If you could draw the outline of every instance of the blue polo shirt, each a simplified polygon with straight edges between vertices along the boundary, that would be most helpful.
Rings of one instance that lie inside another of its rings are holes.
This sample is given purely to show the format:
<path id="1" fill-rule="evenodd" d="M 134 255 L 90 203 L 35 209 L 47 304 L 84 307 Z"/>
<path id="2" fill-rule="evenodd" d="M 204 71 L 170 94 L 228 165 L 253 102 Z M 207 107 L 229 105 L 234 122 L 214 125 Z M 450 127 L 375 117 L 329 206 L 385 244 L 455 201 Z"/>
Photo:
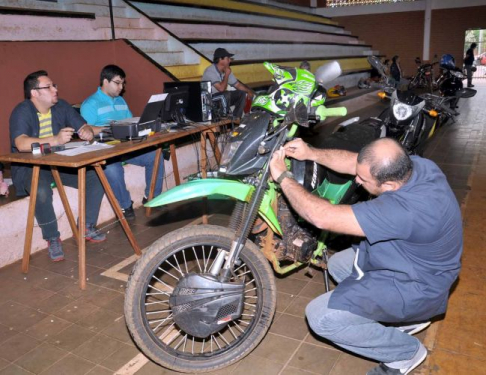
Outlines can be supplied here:
<path id="1" fill-rule="evenodd" d="M 352 209 L 367 238 L 354 248 L 357 254 L 352 275 L 340 283 L 331 296 L 329 306 L 334 309 L 345 310 L 376 321 L 391 322 L 422 321 L 445 312 L 450 288 L 458 276 L 461 266 L 460 259 L 463 247 L 461 214 L 459 206 L 445 176 L 436 164 L 429 160 L 414 156 L 413 161 L 413 172 L 408 182 L 396 191 L 384 193 L 375 199 L 353 205 Z"/>
<path id="2" fill-rule="evenodd" d="M 81 114 L 88 124 L 96 126 L 105 126 L 114 120 L 120 120 L 133 117 L 124 98 L 120 96 L 113 98 L 107 95 L 98 87 L 97 92 L 88 97 L 81 105 Z"/>

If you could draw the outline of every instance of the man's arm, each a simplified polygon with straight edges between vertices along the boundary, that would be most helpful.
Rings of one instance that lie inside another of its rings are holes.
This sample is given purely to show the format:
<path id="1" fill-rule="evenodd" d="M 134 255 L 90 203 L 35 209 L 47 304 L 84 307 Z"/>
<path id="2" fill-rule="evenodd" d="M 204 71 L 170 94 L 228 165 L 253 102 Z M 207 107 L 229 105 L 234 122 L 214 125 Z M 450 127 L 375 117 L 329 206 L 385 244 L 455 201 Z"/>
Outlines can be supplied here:
<path id="1" fill-rule="evenodd" d="M 326 167 L 340 173 L 352 175 L 356 175 L 357 152 L 355 153 L 343 150 L 331 149 L 318 149 L 310 146 L 301 139 L 299 138 L 287 143 L 284 147 L 285 153 L 288 156 L 298 160 L 310 160 Z"/>
<path id="2" fill-rule="evenodd" d="M 282 190 L 292 206 L 301 217 L 318 228 L 328 230 L 333 232 L 357 236 L 364 236 L 364 233 L 355 216 L 350 205 L 333 205 L 326 200 L 316 196 L 306 191 L 301 185 L 291 178 L 284 178 L 280 185 Z M 274 180 L 277 180 L 280 175 L 286 170 L 285 160 L 285 149 L 281 149 L 276 151 L 270 163 L 271 173 Z"/>
<path id="3" fill-rule="evenodd" d="M 48 143 L 52 146 L 62 145 L 70 141 L 75 129 L 67 127 L 62 129 L 58 134 L 53 136 L 42 138 L 38 138 L 29 136 L 25 134 L 20 135 L 15 138 L 14 142 L 17 149 L 21 152 L 31 152 L 31 143 L 38 143 L 42 144 L 44 143 Z"/>
<path id="4" fill-rule="evenodd" d="M 222 81 L 213 84 L 213 85 L 219 92 L 223 92 L 227 90 L 227 88 L 229 80 L 231 73 L 231 69 L 228 67 L 225 71 L 225 73 Z"/>
<path id="5" fill-rule="evenodd" d="M 251 100 L 255 95 L 255 93 L 249 88 L 245 85 L 238 81 L 235 85 L 234 87 L 239 90 L 246 92 L 247 94 L 250 98 Z"/>
<path id="6" fill-rule="evenodd" d="M 306 191 L 299 183 L 294 180 L 289 178 L 285 178 L 280 185 L 282 190 L 292 206 L 302 218 L 318 228 L 327 230 L 338 233 L 356 236 L 364 237 L 365 235 L 356 218 L 350 205 L 333 205 L 326 200 L 316 196 Z"/>

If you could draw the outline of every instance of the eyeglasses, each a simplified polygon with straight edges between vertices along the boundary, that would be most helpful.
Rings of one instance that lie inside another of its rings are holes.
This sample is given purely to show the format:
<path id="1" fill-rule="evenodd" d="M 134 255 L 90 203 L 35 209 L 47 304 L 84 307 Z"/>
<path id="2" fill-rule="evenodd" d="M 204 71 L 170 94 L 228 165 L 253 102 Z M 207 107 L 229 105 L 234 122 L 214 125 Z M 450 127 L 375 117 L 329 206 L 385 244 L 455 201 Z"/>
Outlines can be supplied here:
<path id="1" fill-rule="evenodd" d="M 53 85 L 42 87 L 38 87 L 32 88 L 35 90 L 50 89 L 57 89 L 58 85 L 56 84 L 51 84 Z"/>
<path id="2" fill-rule="evenodd" d="M 117 85 L 123 85 L 123 86 L 127 83 L 123 81 L 124 82 L 120 81 L 116 81 L 112 80 L 111 82 L 115 83 Z"/>

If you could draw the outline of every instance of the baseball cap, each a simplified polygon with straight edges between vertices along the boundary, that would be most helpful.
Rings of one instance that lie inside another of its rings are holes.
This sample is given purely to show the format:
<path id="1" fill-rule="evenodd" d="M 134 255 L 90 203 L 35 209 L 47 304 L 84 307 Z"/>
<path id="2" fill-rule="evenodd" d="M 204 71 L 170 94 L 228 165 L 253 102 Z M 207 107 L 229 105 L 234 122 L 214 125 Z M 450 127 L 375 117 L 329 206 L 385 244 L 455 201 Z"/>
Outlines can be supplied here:
<path id="1" fill-rule="evenodd" d="M 225 49 L 223 48 L 217 48 L 214 52 L 214 59 L 227 57 L 231 57 L 235 55 L 230 53 Z"/>

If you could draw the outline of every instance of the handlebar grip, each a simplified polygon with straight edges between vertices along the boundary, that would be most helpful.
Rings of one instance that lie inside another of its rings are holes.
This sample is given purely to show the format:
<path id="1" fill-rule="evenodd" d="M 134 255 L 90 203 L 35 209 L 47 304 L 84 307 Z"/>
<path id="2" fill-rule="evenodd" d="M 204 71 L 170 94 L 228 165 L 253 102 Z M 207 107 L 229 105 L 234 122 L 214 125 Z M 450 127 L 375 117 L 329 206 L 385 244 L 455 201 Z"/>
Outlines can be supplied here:
<path id="1" fill-rule="evenodd" d="M 336 117 L 345 116 L 347 115 L 347 111 L 346 107 L 327 108 L 323 106 L 321 106 L 316 110 L 316 115 L 320 116 L 321 120 L 323 120 L 327 117 L 331 116 Z"/>

